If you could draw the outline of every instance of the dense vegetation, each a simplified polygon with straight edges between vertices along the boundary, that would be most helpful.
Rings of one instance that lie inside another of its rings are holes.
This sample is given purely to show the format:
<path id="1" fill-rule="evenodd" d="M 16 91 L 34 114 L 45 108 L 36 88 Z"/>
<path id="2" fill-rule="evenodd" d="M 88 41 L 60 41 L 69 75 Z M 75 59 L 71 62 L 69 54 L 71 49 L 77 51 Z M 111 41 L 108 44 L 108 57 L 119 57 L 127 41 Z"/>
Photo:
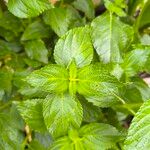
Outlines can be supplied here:
<path id="1" fill-rule="evenodd" d="M 150 0 L 11 0 L 5 1 L 1 0 L 0 3 L 0 150 L 92 150 L 150 150 L 150 89 L 147 82 L 150 71 Z"/>

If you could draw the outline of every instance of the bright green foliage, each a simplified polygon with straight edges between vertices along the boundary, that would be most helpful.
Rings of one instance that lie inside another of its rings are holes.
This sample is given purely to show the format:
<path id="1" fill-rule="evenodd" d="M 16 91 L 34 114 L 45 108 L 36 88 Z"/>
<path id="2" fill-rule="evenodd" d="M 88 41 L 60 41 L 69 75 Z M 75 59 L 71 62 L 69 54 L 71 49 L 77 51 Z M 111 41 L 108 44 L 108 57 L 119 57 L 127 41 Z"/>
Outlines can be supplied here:
<path id="1" fill-rule="evenodd" d="M 49 1 L 47 0 L 33 0 L 29 1 L 23 0 L 9 0 L 8 3 L 8 7 L 9 11 L 15 15 L 16 16 L 22 18 L 32 17 L 37 16 L 45 10 L 50 9 L 51 7 L 51 5 Z"/>
<path id="2" fill-rule="evenodd" d="M 90 64 L 93 58 L 93 49 L 92 42 L 90 36 L 90 29 L 87 25 L 86 27 L 76 28 L 72 30 L 71 30 L 59 39 L 55 47 L 54 53 L 54 57 L 57 64 L 65 66 L 69 66 L 73 59 L 74 60 L 75 60 L 77 67 L 82 67 Z"/>
<path id="3" fill-rule="evenodd" d="M 19 111 L 21 115 L 25 121 L 30 127 L 36 131 L 43 132 L 47 131 L 46 130 L 46 127 L 44 123 L 44 119 L 42 113 L 42 101 L 44 100 L 40 99 L 30 99 L 32 100 L 27 100 L 19 103 L 17 104 L 17 108 Z"/>
<path id="4" fill-rule="evenodd" d="M 110 106 L 115 103 L 118 102 L 118 99 L 116 98 L 118 93 L 118 88 L 121 84 L 115 77 L 110 75 L 109 68 L 107 65 L 103 65 L 98 63 L 93 65 L 92 65 L 81 68 L 78 72 L 78 89 L 77 89 L 80 94 L 84 95 L 87 100 L 95 105 L 103 107 L 107 107 Z"/>
<path id="5" fill-rule="evenodd" d="M 120 140 L 120 133 L 113 127 L 109 125 L 106 124 L 92 123 L 91 124 L 81 127 L 78 132 L 75 130 L 70 130 L 67 136 L 60 138 L 54 142 L 54 143 L 50 149 L 53 150 L 61 149 L 62 150 L 70 149 L 73 150 L 98 150 L 101 146 L 101 150 L 105 150 L 114 146 L 116 142 Z"/>
<path id="6" fill-rule="evenodd" d="M 123 51 L 127 50 L 127 48 L 131 42 L 132 41 L 133 33 L 132 27 L 128 26 L 130 25 L 125 24 L 119 20 L 116 16 L 111 13 L 108 13 L 108 12 L 100 16 L 93 20 L 91 25 L 92 27 L 92 37 L 95 49 L 98 54 L 100 58 L 104 63 L 113 62 L 121 62 L 122 60 L 122 55 Z"/>
<path id="7" fill-rule="evenodd" d="M 150 149 L 149 121 L 150 95 L 149 77 L 150 69 L 150 25 L 149 16 L 150 0 L 0 0 L 0 150 L 125 150 L 146 150 Z"/>
<path id="8" fill-rule="evenodd" d="M 44 102 L 43 107 L 43 114 L 45 122 L 46 125 L 49 131 L 54 137 L 58 137 L 66 134 L 69 129 L 74 128 L 79 128 L 81 124 L 83 112 L 82 113 L 82 108 L 80 103 L 75 97 L 71 96 L 68 94 L 61 94 L 59 95 L 51 95 L 47 96 Z"/>
<path id="9" fill-rule="evenodd" d="M 78 80 L 77 77 L 78 73 L 77 75 L 77 69 L 75 61 L 73 60 L 70 65 L 69 68 L 69 82 L 70 80 L 69 85 L 69 93 L 72 95 L 76 93 L 77 88 L 77 84 Z"/>
<path id="10" fill-rule="evenodd" d="M 150 128 L 149 124 L 150 112 L 150 102 L 148 99 L 148 101 L 144 103 L 135 116 L 135 118 L 133 120 L 129 129 L 129 132 L 127 138 L 125 142 L 125 150 L 137 150 L 139 149 L 144 150 L 149 149 L 150 145 L 149 140 L 150 142 Z"/>
<path id="11" fill-rule="evenodd" d="M 33 40 L 31 41 L 27 41 L 25 44 L 25 50 L 29 58 L 33 59 L 34 60 L 38 60 L 36 61 L 42 62 L 46 64 L 48 63 L 48 51 L 46 47 L 45 46 L 44 42 L 41 40 Z"/>
<path id="12" fill-rule="evenodd" d="M 68 73 L 66 69 L 60 66 L 56 65 L 48 65 L 43 68 L 39 70 L 35 71 L 28 76 L 26 80 L 27 80 L 28 83 L 35 87 L 37 87 L 41 89 L 42 91 L 53 92 L 63 92 L 67 90 L 68 88 L 68 82 L 69 82 L 68 80 L 69 76 L 68 78 Z"/>

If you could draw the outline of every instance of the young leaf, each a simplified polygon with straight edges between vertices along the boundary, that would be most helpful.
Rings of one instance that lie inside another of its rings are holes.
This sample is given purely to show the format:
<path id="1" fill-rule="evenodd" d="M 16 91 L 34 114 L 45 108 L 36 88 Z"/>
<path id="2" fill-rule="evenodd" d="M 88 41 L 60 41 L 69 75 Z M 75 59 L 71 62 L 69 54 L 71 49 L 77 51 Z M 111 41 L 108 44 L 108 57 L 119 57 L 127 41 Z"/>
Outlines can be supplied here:
<path id="1" fill-rule="evenodd" d="M 98 150 L 99 148 L 102 150 L 106 150 L 113 147 L 120 139 L 120 134 L 115 128 L 110 125 L 99 123 L 93 123 L 86 125 L 79 129 L 79 133 L 75 130 L 70 130 L 69 132 L 69 136 L 62 137 L 55 141 L 52 145 L 51 150 L 55 150 L 59 149 L 66 150 L 70 149 L 73 150 Z"/>
<path id="2" fill-rule="evenodd" d="M 144 150 L 148 150 L 150 146 L 150 127 L 149 123 L 150 117 L 150 100 L 149 100 L 145 102 L 139 110 L 135 116 L 133 120 L 129 129 L 127 138 L 125 142 L 125 150 L 137 150 L 139 149 Z"/>
<path id="3" fill-rule="evenodd" d="M 66 7 L 68 8 L 54 8 L 48 11 L 44 14 L 44 19 L 45 23 L 51 26 L 51 27 L 58 36 L 61 36 L 65 34 L 71 27 L 71 25 L 76 26 L 75 21 L 81 20 L 80 19 L 80 17 L 78 13 L 72 8 Z"/>
<path id="4" fill-rule="evenodd" d="M 45 10 L 47 10 L 51 8 L 51 5 L 49 1 L 47 0 L 32 0 L 28 1 L 24 0 L 9 0 L 8 3 L 8 7 L 9 11 L 15 15 L 16 16 L 22 18 L 34 17 L 37 16 Z"/>
<path id="5" fill-rule="evenodd" d="M 46 48 L 44 43 L 43 41 L 39 39 L 40 40 L 36 40 L 28 41 L 25 43 L 25 50 L 29 58 L 30 57 L 32 59 L 36 60 L 40 62 L 42 62 L 46 64 L 48 63 L 48 52 L 47 48 Z"/>
<path id="6" fill-rule="evenodd" d="M 83 68 L 79 69 L 78 74 L 78 82 L 77 87 L 78 93 L 84 96 L 88 101 L 93 103 L 95 105 L 103 107 L 107 107 L 112 105 L 118 102 L 117 96 L 118 92 L 118 88 L 121 84 L 114 76 L 110 75 L 109 66 L 100 64 L 101 63 L 97 63 L 97 64 L 90 65 Z"/>
<path id="7" fill-rule="evenodd" d="M 59 39 L 55 47 L 54 52 L 54 56 L 56 63 L 67 67 L 68 66 L 69 66 L 73 59 L 78 67 L 82 67 L 90 64 L 92 60 L 93 56 L 93 48 L 90 35 L 90 29 L 87 25 L 86 27 L 75 28 L 66 33 L 64 36 Z"/>
<path id="8" fill-rule="evenodd" d="M 31 73 L 26 79 L 26 80 L 31 86 L 36 87 L 42 90 L 42 91 L 51 92 L 63 92 L 67 90 L 68 88 L 69 78 L 68 71 L 64 68 L 60 66 L 53 64 L 55 65 L 48 65 L 44 67 L 39 70 L 37 70 Z"/>
<path id="9" fill-rule="evenodd" d="M 44 100 L 40 99 L 30 99 L 32 100 L 28 100 L 21 102 L 17 102 L 16 105 L 17 103 L 17 108 L 19 111 L 21 115 L 27 124 L 33 129 L 40 132 L 44 132 L 46 131 L 46 127 L 44 123 L 44 120 L 42 112 L 42 106 L 43 102 L 42 101 Z"/>
<path id="10" fill-rule="evenodd" d="M 98 54 L 100 58 L 104 63 L 115 62 L 121 62 L 122 60 L 122 53 L 130 44 L 132 40 L 133 36 L 133 29 L 129 25 L 125 24 L 119 20 L 116 16 L 111 13 L 110 13 L 107 12 L 93 20 L 92 25 L 91 23 L 92 29 L 92 37 L 96 51 Z"/>
<path id="11" fill-rule="evenodd" d="M 91 0 L 76 0 L 73 4 L 75 8 L 85 13 L 85 14 L 89 19 L 93 19 L 95 14 L 94 15 L 95 11 L 94 13 L 94 8 L 93 1 Z"/>
<path id="12" fill-rule="evenodd" d="M 67 134 L 67 131 L 71 128 L 79 128 L 80 126 L 81 125 L 83 112 L 82 111 L 82 107 L 80 103 L 76 98 L 71 96 L 68 94 L 63 94 L 59 95 L 49 95 L 45 100 L 43 104 L 43 114 L 46 126 L 50 133 L 55 137 L 58 137 Z"/>
<path id="13" fill-rule="evenodd" d="M 73 95 L 76 93 L 77 85 L 76 86 L 77 82 L 77 70 L 76 65 L 74 60 L 73 60 L 70 65 L 69 68 L 69 82 L 70 80 L 69 85 L 69 92 L 72 96 Z"/>
<path id="14" fill-rule="evenodd" d="M 21 38 L 22 41 L 28 40 L 32 40 L 36 39 L 45 38 L 49 37 L 49 36 L 51 33 L 51 31 L 49 27 L 44 24 L 45 23 L 38 21 L 36 21 L 30 24 L 29 25 L 25 30 Z"/>

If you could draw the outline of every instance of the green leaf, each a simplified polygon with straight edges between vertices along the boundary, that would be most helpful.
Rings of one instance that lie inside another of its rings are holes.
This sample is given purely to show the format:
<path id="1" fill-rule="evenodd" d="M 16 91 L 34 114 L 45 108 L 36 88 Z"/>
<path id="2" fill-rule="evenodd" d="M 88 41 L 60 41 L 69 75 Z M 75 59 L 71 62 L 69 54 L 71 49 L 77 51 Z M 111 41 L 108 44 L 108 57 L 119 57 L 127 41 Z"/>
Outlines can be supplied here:
<path id="1" fill-rule="evenodd" d="M 29 146 L 28 144 L 28 150 L 46 150 L 46 149 L 41 143 L 36 140 L 32 140 L 30 144 Z"/>
<path id="2" fill-rule="evenodd" d="M 25 43 L 25 50 L 29 58 L 36 60 L 40 62 L 42 62 L 46 64 L 48 63 L 48 51 L 43 41 L 39 39 L 40 40 L 36 40 L 28 41 Z"/>
<path id="3" fill-rule="evenodd" d="M 49 95 L 45 100 L 43 104 L 43 114 L 46 126 L 50 133 L 55 137 L 58 137 L 67 134 L 67 131 L 71 128 L 79 128 L 80 126 L 81 125 L 83 112 L 82 111 L 82 107 L 80 103 L 76 98 L 71 96 L 68 94 L 63 94 L 59 95 Z"/>
<path id="4" fill-rule="evenodd" d="M 78 74 L 78 82 L 77 87 L 78 93 L 82 95 L 90 102 L 97 106 L 104 107 L 112 106 L 113 104 L 118 103 L 118 87 L 122 86 L 121 85 L 121 84 L 114 76 L 110 75 L 110 69 L 108 65 L 103 65 L 99 63 L 91 65 L 79 69 Z"/>
<path id="5" fill-rule="evenodd" d="M 66 33 L 63 37 L 60 38 L 55 46 L 54 52 L 54 56 L 56 63 L 67 67 L 68 66 L 69 66 L 73 59 L 78 67 L 82 67 L 90 64 L 93 58 L 93 48 L 90 36 L 90 29 L 87 25 L 86 27 L 75 28 Z"/>
<path id="6" fill-rule="evenodd" d="M 58 36 L 62 36 L 63 35 L 73 26 L 73 27 L 76 26 L 76 22 L 78 22 L 78 20 L 82 20 L 81 19 L 77 11 L 70 7 L 66 7 L 68 8 L 54 8 L 50 10 L 45 13 L 44 18 L 45 23 L 51 26 L 51 27 Z"/>
<path id="7" fill-rule="evenodd" d="M 0 89 L 3 90 L 9 94 L 11 93 L 12 87 L 12 83 L 11 85 L 12 79 L 12 74 L 11 70 L 1 69 L 0 72 Z"/>
<path id="8" fill-rule="evenodd" d="M 112 2 L 113 1 L 108 0 L 104 0 L 105 7 L 111 12 L 113 12 L 117 14 L 118 16 L 122 17 L 126 16 L 126 14 L 123 10 L 124 7 L 125 9 L 126 5 L 124 0 L 116 0 Z"/>
<path id="9" fill-rule="evenodd" d="M 99 122 L 97 121 L 102 120 L 103 116 L 102 112 L 100 108 L 100 107 L 95 106 L 91 103 L 87 101 L 86 100 L 84 97 L 79 96 L 79 99 L 81 104 L 83 108 L 83 121 L 88 123 L 95 122 Z"/>
<path id="10" fill-rule="evenodd" d="M 42 91 L 51 92 L 63 92 L 67 90 L 68 88 L 69 78 L 68 71 L 64 68 L 55 64 L 51 65 L 48 65 L 44 67 L 39 70 L 37 70 L 31 73 L 26 79 L 26 80 L 31 86 L 36 87 L 42 90 Z"/>
<path id="11" fill-rule="evenodd" d="M 47 131 L 46 130 L 46 125 L 45 127 L 42 111 L 42 106 L 43 102 L 42 101 L 44 100 L 40 99 L 30 99 L 32 100 L 28 100 L 21 102 L 16 102 L 18 111 L 19 111 L 22 117 L 29 126 L 36 131 L 43 132 Z"/>
<path id="12" fill-rule="evenodd" d="M 127 53 L 126 54 L 124 60 L 124 61 L 121 65 L 121 66 L 124 71 L 124 72 L 128 78 L 129 77 L 134 76 L 135 74 L 141 71 L 142 71 L 143 67 L 144 68 L 146 61 L 147 61 L 150 54 L 150 50 L 146 49 L 148 50 L 144 49 L 136 49 L 131 51 Z"/>
<path id="13" fill-rule="evenodd" d="M 115 128 L 110 125 L 99 123 L 93 123 L 86 125 L 79 129 L 79 133 L 75 130 L 73 130 L 69 131 L 69 135 L 58 139 L 52 144 L 51 150 L 55 150 L 59 149 L 64 150 L 99 150 L 99 148 L 102 150 L 106 150 L 115 146 L 116 142 L 118 142 L 120 139 L 120 134 Z"/>
<path id="14" fill-rule="evenodd" d="M 85 14 L 89 19 L 93 19 L 95 15 L 94 13 L 95 13 L 93 2 L 92 0 L 76 0 L 73 4 L 75 8 L 85 13 Z"/>
<path id="15" fill-rule="evenodd" d="M 137 30 L 138 32 L 138 28 L 139 29 L 145 26 L 149 26 L 150 21 L 149 20 L 150 14 L 149 16 L 150 2 L 149 0 L 144 1 L 144 0 L 141 2 L 140 0 L 140 4 L 141 10 L 139 11 L 141 11 L 136 21 L 135 26 L 135 27 Z M 138 5 L 137 7 L 139 7 Z"/>
<path id="16" fill-rule="evenodd" d="M 7 111 L 7 115 L 6 113 L 0 113 L 0 144 L 1 150 L 7 150 L 5 149 L 14 150 L 20 150 L 21 148 L 21 143 L 23 142 L 24 138 L 24 134 L 20 129 L 19 127 L 18 129 L 18 122 L 16 122 L 16 118 L 14 119 L 14 115 L 13 117 L 10 111 Z M 18 116 L 15 116 L 15 118 L 16 117 Z"/>
<path id="17" fill-rule="evenodd" d="M 129 25 L 125 24 L 119 20 L 116 16 L 111 13 L 107 13 L 107 12 L 93 20 L 92 25 L 91 23 L 92 29 L 92 37 L 94 45 L 94 47 L 100 58 L 104 63 L 115 62 L 121 62 L 122 60 L 122 53 L 127 49 L 131 42 L 133 38 L 133 29 Z"/>
<path id="18" fill-rule="evenodd" d="M 20 20 L 9 12 L 7 11 L 6 10 L 3 14 L 3 15 L 0 19 L 0 27 L 4 27 L 3 28 L 14 32 L 15 33 L 22 31 L 23 29 L 22 25 L 21 20 Z"/>
<path id="19" fill-rule="evenodd" d="M 125 150 L 140 150 L 138 149 L 144 150 L 149 149 L 150 145 L 150 128 L 149 124 L 150 116 L 150 100 L 148 100 L 148 101 L 144 103 L 135 116 L 133 120 L 129 129 L 127 138 L 125 142 Z"/>
<path id="20" fill-rule="evenodd" d="M 77 70 L 76 65 L 74 60 L 73 60 L 70 65 L 69 68 L 69 82 L 70 80 L 69 85 L 69 92 L 72 96 L 73 95 L 76 93 L 77 85 L 76 86 L 77 82 L 77 79 L 76 81 L 77 75 Z"/>
<path id="21" fill-rule="evenodd" d="M 22 18 L 34 17 L 37 16 L 45 10 L 47 10 L 51 8 L 51 5 L 49 1 L 47 0 L 33 0 L 29 1 L 23 0 L 9 0 L 8 3 L 8 7 L 9 11 L 15 15 L 16 16 Z"/>
<path id="22" fill-rule="evenodd" d="M 48 38 L 50 36 L 51 32 L 50 28 L 43 23 L 44 22 L 38 21 L 36 21 L 30 24 L 29 25 L 25 30 L 21 38 L 22 41 L 28 40 L 32 40 L 42 38 Z"/>

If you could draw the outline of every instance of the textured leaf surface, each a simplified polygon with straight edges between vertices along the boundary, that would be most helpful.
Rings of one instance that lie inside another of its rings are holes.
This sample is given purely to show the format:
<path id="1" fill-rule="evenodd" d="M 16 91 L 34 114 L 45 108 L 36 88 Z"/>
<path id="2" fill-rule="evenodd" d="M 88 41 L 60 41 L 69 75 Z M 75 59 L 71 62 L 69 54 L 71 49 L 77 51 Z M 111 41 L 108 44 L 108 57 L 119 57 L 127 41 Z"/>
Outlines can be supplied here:
<path id="1" fill-rule="evenodd" d="M 33 129 L 37 131 L 44 132 L 46 131 L 46 127 L 44 123 L 44 120 L 42 110 L 42 106 L 43 102 L 42 101 L 44 100 L 40 99 L 30 99 L 32 100 L 28 100 L 18 103 L 17 104 L 17 108 L 19 111 L 21 115 L 27 124 Z"/>
<path id="2" fill-rule="evenodd" d="M 150 119 L 150 102 L 148 99 L 148 101 L 144 103 L 135 116 L 133 120 L 129 129 L 128 135 L 126 140 L 125 143 L 125 150 L 140 150 L 138 149 L 144 150 L 148 150 L 150 147 L 150 123 L 149 125 Z"/>
<path id="3" fill-rule="evenodd" d="M 99 150 L 99 148 L 102 150 L 106 150 L 113 147 L 118 140 L 119 142 L 120 134 L 114 127 L 106 124 L 92 123 L 82 127 L 79 131 L 80 132 L 75 131 L 77 130 L 69 131 L 69 136 L 63 137 L 55 141 L 51 148 L 51 150 L 55 150 L 59 149 L 64 150 L 70 150 L 68 149 L 75 150 Z"/>
<path id="4" fill-rule="evenodd" d="M 56 63 L 64 66 L 68 66 L 72 61 L 73 60 L 75 60 L 77 67 L 82 67 L 91 63 L 93 56 L 93 48 L 90 36 L 90 30 L 88 26 L 84 27 L 82 27 L 73 29 L 71 30 L 58 40 L 57 44 L 56 44 L 54 52 L 54 56 Z"/>
<path id="5" fill-rule="evenodd" d="M 113 104 L 118 102 L 119 101 L 115 98 L 118 93 L 118 88 L 121 84 L 119 82 L 115 77 L 110 75 L 109 66 L 100 64 L 101 63 L 97 63 L 97 64 L 87 66 L 80 69 L 79 68 L 78 75 L 78 80 L 77 89 L 79 94 L 83 95 L 88 101 L 93 103 L 95 105 L 103 107 L 107 107 L 112 105 Z"/>
<path id="6" fill-rule="evenodd" d="M 73 97 L 68 94 L 62 94 L 60 95 L 52 95 L 48 96 L 44 102 L 43 107 L 43 114 L 45 122 L 46 125 L 49 131 L 54 137 L 58 137 L 66 134 L 69 129 L 72 128 L 79 128 L 82 120 L 83 111 L 82 113 L 82 107 L 80 103 L 77 99 Z"/>
<path id="7" fill-rule="evenodd" d="M 33 72 L 26 78 L 28 79 L 26 79 L 28 83 L 34 87 L 38 87 L 39 88 L 43 91 L 50 92 L 63 92 L 67 90 L 68 88 L 68 81 L 69 77 L 68 73 L 66 69 L 60 66 L 56 65 L 48 65 L 44 67 L 39 70 Z"/>
<path id="8" fill-rule="evenodd" d="M 29 58 L 30 57 L 32 59 L 39 61 L 39 62 L 48 63 L 48 51 L 46 47 L 45 46 L 44 42 L 41 40 L 31 40 L 33 41 L 29 41 L 25 43 L 25 50 Z"/>
<path id="9" fill-rule="evenodd" d="M 111 62 L 121 62 L 122 60 L 122 53 L 129 45 L 132 40 L 133 34 L 132 27 L 129 26 L 120 21 L 116 16 L 110 13 L 106 13 L 102 15 L 93 20 L 92 25 L 91 23 L 92 29 L 92 37 L 94 44 L 94 46 L 101 60 L 106 63 Z"/>
<path id="10" fill-rule="evenodd" d="M 8 3 L 8 7 L 9 11 L 15 15 L 16 16 L 22 18 L 34 17 L 37 16 L 45 10 L 47 10 L 51 8 L 50 2 L 47 0 L 32 0 L 28 1 L 24 0 L 9 0 Z"/>

